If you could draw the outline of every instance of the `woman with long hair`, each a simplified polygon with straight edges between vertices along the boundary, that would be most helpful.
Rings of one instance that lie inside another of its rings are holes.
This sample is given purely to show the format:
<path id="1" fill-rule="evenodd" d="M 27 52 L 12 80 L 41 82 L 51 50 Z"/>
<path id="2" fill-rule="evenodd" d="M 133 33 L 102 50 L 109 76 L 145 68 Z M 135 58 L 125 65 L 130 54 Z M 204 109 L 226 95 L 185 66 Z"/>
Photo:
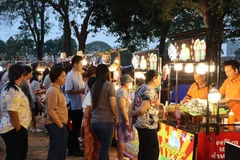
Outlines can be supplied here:
<path id="1" fill-rule="evenodd" d="M 136 128 L 138 132 L 139 140 L 139 145 L 138 160 L 158 160 L 159 156 L 159 145 L 157 133 L 158 129 L 159 116 L 160 112 L 159 101 L 158 96 L 155 90 L 155 88 L 159 86 L 160 84 L 160 77 L 159 73 L 155 70 L 149 70 L 145 75 L 145 84 L 139 87 L 135 94 L 133 103 L 133 107 L 131 113 L 134 119 L 133 120 L 133 124 Z"/>
<path id="2" fill-rule="evenodd" d="M 6 159 L 13 160 L 17 159 L 21 160 L 25 160 L 27 158 L 28 144 L 28 138 L 27 129 L 31 122 L 31 113 L 27 96 L 23 92 L 20 87 L 20 85 L 23 80 L 23 75 L 25 70 L 23 66 L 19 64 L 15 64 L 10 67 L 8 75 L 9 80 L 4 86 L 1 95 L 1 99 L 0 110 L 2 116 L 0 120 L 0 133 L 6 145 L 6 153 L 7 151 Z"/>
<path id="3" fill-rule="evenodd" d="M 91 119 L 91 129 L 92 127 L 94 133 L 98 139 L 100 143 L 99 157 L 97 158 L 100 160 L 107 160 L 109 159 L 109 155 L 108 153 L 110 146 L 112 142 L 113 136 L 114 122 L 117 123 L 117 115 L 116 96 L 116 92 L 114 86 L 111 82 L 107 81 L 109 80 L 109 73 L 108 66 L 104 65 L 105 64 L 101 64 L 97 66 L 96 73 L 96 80 L 91 90 L 92 98 Z"/>
<path id="4" fill-rule="evenodd" d="M 88 85 L 88 79 L 91 77 L 96 77 L 96 66 L 90 66 L 87 70 L 86 75 L 87 77 L 85 89 L 85 95 L 87 95 L 87 94 L 90 90 L 90 89 Z"/>
<path id="5" fill-rule="evenodd" d="M 91 112 L 90 114 L 92 103 L 91 91 L 90 91 L 89 91 L 85 98 L 83 102 L 83 108 L 84 114 L 82 122 L 82 127 L 84 138 L 84 160 L 97 160 L 98 158 L 98 151 L 100 146 L 97 138 L 92 131 L 90 124 Z M 91 90 L 93 84 L 95 83 L 96 77 L 91 77 L 88 79 L 88 83 L 89 89 Z"/>

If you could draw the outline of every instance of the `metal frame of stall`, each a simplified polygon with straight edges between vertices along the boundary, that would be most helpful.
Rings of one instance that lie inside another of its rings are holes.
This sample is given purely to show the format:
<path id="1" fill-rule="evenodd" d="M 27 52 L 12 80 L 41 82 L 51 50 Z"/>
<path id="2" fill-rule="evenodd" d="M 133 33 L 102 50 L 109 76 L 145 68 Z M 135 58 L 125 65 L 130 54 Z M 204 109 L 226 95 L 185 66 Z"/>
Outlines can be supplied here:
<path id="1" fill-rule="evenodd" d="M 137 160 L 138 147 L 139 143 L 137 138 L 135 138 L 135 140 L 126 143 L 126 146 L 124 151 L 124 155 L 128 157 L 132 160 Z M 162 64 L 162 60 L 159 56 L 159 50 L 157 49 L 153 49 L 149 50 L 137 51 L 131 54 L 136 55 L 140 56 L 144 55 L 146 57 L 144 58 L 149 58 L 149 54 L 148 56 L 149 52 L 150 54 L 153 53 L 157 55 L 157 62 L 156 71 L 157 69 L 160 73 L 161 71 Z M 135 66 L 134 73 L 134 86 L 136 86 L 136 79 L 138 78 L 142 78 L 143 80 L 143 73 L 141 77 L 137 77 L 136 72 L 139 72 L 144 73 L 146 72 L 150 69 L 149 66 L 145 69 L 144 70 L 140 68 L 140 59 L 139 59 L 136 61 L 138 66 Z M 135 135 L 136 137 L 138 136 L 137 131 L 136 131 Z M 133 60 L 132 63 L 132 64 L 134 68 Z M 146 62 L 149 63 L 149 62 L 150 61 Z M 150 64 L 146 64 L 148 65 Z M 160 95 L 159 96 L 160 98 Z"/>
<path id="2" fill-rule="evenodd" d="M 172 41 L 184 40 L 193 38 L 197 38 L 198 36 L 202 37 L 205 36 L 206 40 L 206 59 L 202 61 L 198 62 L 188 61 L 185 62 L 181 61 L 172 61 L 168 63 L 171 67 L 172 64 L 181 63 L 185 64 L 188 63 L 194 63 L 194 64 L 202 62 L 208 64 L 207 78 L 208 86 L 212 85 L 212 82 L 216 82 L 215 85 L 219 87 L 220 71 L 220 59 L 221 39 L 221 35 L 219 35 L 223 32 L 220 30 L 217 31 L 209 29 L 202 29 L 198 30 L 190 31 L 186 32 L 167 36 Z M 207 111 L 206 116 L 207 118 L 205 126 L 205 135 L 208 136 L 213 133 L 211 132 L 210 134 L 210 127 L 215 129 L 214 130 L 214 135 L 219 135 L 219 127 L 221 126 L 219 120 L 219 111 L 217 111 L 216 119 L 216 123 L 210 123 L 209 118 L 210 120 L 209 103 L 207 103 Z M 178 89 L 179 73 L 180 72 L 176 71 L 176 93 L 175 97 L 176 97 L 175 102 L 177 105 L 178 99 Z M 199 126 L 197 121 L 197 130 L 194 134 L 196 135 L 195 147 L 194 148 L 200 143 L 196 140 L 203 136 L 199 134 Z M 215 64 L 215 73 L 210 73 L 210 64 L 212 60 Z M 169 71 L 168 94 L 169 94 L 170 89 L 171 73 L 171 68 Z M 176 125 L 176 128 L 181 128 L 180 123 L 180 122 L 177 117 L 176 120 L 176 124 L 172 124 L 173 126 Z M 197 158 L 195 156 L 195 151 L 197 154 L 197 148 L 196 151 L 194 149 L 193 154 L 193 158 Z M 216 53 L 216 52 L 220 53 L 218 55 L 214 55 L 211 53 Z M 182 130 L 184 130 L 188 132 L 187 128 Z M 216 41 L 217 38 L 220 41 Z M 217 157 L 217 154 L 213 156 Z M 209 92 L 209 87 L 208 90 Z"/>
<path id="3" fill-rule="evenodd" d="M 205 131 L 199 131 L 197 125 L 197 131 L 192 134 L 196 135 L 193 153 L 193 159 L 203 160 L 207 159 L 211 160 L 212 159 L 225 159 L 224 146 L 225 142 L 230 142 L 237 145 L 240 144 L 240 139 L 239 132 L 233 131 L 220 131 L 220 127 L 229 126 L 229 124 L 220 124 L 219 105 L 217 108 L 217 115 L 215 115 L 215 122 L 210 122 L 211 115 L 209 109 L 209 100 L 207 104 L 206 123 L 199 126 L 205 128 Z M 215 72 L 210 74 L 210 68 L 208 66 L 207 78 L 208 86 L 213 85 L 213 81 L 215 86 L 220 87 L 220 59 L 221 43 L 222 39 L 221 38 L 222 30 L 204 29 L 200 30 L 190 31 L 188 32 L 172 35 L 169 36 L 170 41 L 178 38 L 181 39 L 185 39 L 203 35 L 207 36 L 206 37 L 206 60 L 202 62 L 206 62 L 209 66 L 212 60 L 215 64 Z M 166 121 L 162 122 L 169 125 L 175 127 L 175 129 L 180 129 L 184 130 L 188 132 L 189 130 L 178 125 L 177 118 L 175 124 L 171 124 Z M 178 81 L 178 74 L 176 71 L 176 81 Z M 169 64 L 179 63 L 181 62 L 170 62 Z M 169 85 L 171 77 L 170 78 L 171 73 L 169 73 Z M 178 98 L 177 91 L 176 94 L 176 103 Z M 178 85 L 178 82 L 175 83 Z M 218 53 L 216 54 L 213 53 Z"/>

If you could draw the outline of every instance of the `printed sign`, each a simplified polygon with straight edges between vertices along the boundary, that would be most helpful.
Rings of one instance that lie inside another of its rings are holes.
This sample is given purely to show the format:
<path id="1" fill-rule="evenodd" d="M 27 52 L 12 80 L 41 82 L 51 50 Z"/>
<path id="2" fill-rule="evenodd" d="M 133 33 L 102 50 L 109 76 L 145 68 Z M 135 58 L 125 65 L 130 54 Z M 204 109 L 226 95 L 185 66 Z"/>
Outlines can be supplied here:
<path id="1" fill-rule="evenodd" d="M 186 39 L 169 43 L 168 52 L 169 58 L 170 56 L 171 61 L 178 62 L 182 61 L 183 62 L 187 62 L 185 61 L 192 62 L 198 62 L 206 59 L 206 40 L 203 38 L 199 38 L 195 39 L 193 38 L 191 39 Z"/>
<path id="2" fill-rule="evenodd" d="M 239 145 L 240 143 L 240 139 L 239 132 L 235 132 L 227 131 L 225 132 L 220 132 L 217 136 L 214 132 L 210 132 L 209 136 L 208 134 L 207 136 L 205 132 L 202 132 L 198 133 L 198 140 L 197 155 L 197 159 L 205 159 L 212 160 L 216 159 L 223 160 L 225 159 L 225 142 L 229 142 L 235 145 Z"/>
<path id="3" fill-rule="evenodd" d="M 158 68 L 158 59 L 159 55 L 158 50 L 147 50 L 149 51 L 145 51 L 135 52 L 133 53 L 132 64 L 135 70 L 143 71 L 144 70 L 157 70 Z"/>
<path id="4" fill-rule="evenodd" d="M 160 124 L 161 128 L 160 131 L 158 133 L 160 145 L 160 155 L 159 159 L 162 160 L 193 160 L 194 158 L 194 152 L 195 136 L 194 134 L 187 132 L 183 130 L 172 127 L 172 126 L 162 123 Z"/>

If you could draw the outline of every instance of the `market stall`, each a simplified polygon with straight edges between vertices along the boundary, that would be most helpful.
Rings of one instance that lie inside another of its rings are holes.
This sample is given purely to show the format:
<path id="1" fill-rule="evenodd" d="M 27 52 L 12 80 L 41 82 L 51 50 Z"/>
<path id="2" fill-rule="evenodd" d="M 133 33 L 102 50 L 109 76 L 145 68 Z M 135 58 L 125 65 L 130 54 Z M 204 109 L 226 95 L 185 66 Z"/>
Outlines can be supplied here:
<path id="1" fill-rule="evenodd" d="M 174 76 L 175 84 L 174 100 L 172 104 L 170 99 L 164 108 L 167 113 L 160 123 L 160 131 L 158 131 L 160 152 L 159 159 L 162 160 L 200 160 L 225 159 L 225 142 L 229 142 L 236 145 L 240 145 L 239 126 L 235 126 L 234 122 L 233 113 L 225 106 L 218 103 L 221 97 L 221 96 L 217 88 L 219 86 L 220 55 L 211 55 L 212 51 L 210 50 L 209 41 L 213 39 L 214 35 L 213 31 L 205 29 L 201 30 L 193 31 L 168 36 L 169 44 L 168 51 L 170 60 L 168 64 L 169 83 Z M 179 93 L 184 92 L 179 83 L 187 80 L 187 77 L 192 77 L 193 73 L 206 74 L 208 86 L 206 99 L 193 99 L 182 105 L 179 105 Z M 143 74 L 148 70 L 151 69 L 149 56 L 152 52 L 146 52 L 142 59 L 142 53 L 138 54 L 134 53 L 132 63 L 135 69 L 135 78 L 144 78 Z M 138 135 L 136 131 L 136 136 L 135 140 L 126 144 L 125 155 L 133 159 L 137 159 L 138 149 Z M 153 69 L 158 69 L 158 66 Z"/>
<path id="2" fill-rule="evenodd" d="M 144 79 L 144 73 L 145 73 L 149 70 L 157 70 L 161 71 L 161 69 L 160 65 L 161 61 L 159 59 L 159 53 L 158 49 L 151 49 L 153 50 L 138 51 L 133 53 L 132 61 L 132 65 L 134 69 L 135 86 L 138 85 L 137 82 L 138 79 Z"/>
<path id="3" fill-rule="evenodd" d="M 215 55 L 215 59 L 209 50 L 209 40 L 211 36 L 213 36 L 210 30 L 198 30 L 169 36 L 170 41 L 168 51 L 170 59 L 169 66 L 169 76 L 175 73 L 176 87 L 175 103 L 164 106 L 168 114 L 161 123 L 161 128 L 159 132 L 160 154 L 160 160 L 171 159 L 178 160 L 182 159 L 187 160 L 195 159 L 199 160 L 224 159 L 225 156 L 224 151 L 224 145 L 226 141 L 236 144 L 240 144 L 240 140 L 239 133 L 232 124 L 228 124 L 230 119 L 231 111 L 228 115 L 228 111 L 226 106 L 220 106 L 218 102 L 221 97 L 219 91 L 213 86 L 219 86 L 219 67 L 218 60 L 220 55 Z M 208 96 L 206 100 L 198 99 L 192 99 L 183 105 L 179 105 L 178 93 L 183 92 L 178 89 L 178 85 L 179 79 L 186 78 L 188 73 L 192 73 L 194 72 L 200 74 L 206 74 L 208 83 Z M 213 83 L 218 85 L 211 86 Z"/>
<path id="4" fill-rule="evenodd" d="M 136 89 L 143 83 L 145 78 L 144 73 L 145 73 L 149 70 L 157 70 L 161 71 L 161 60 L 159 57 L 159 53 L 158 49 L 154 49 L 152 50 L 138 51 L 133 53 L 132 61 L 132 65 L 134 69 L 134 88 Z M 138 136 L 137 130 L 135 130 L 135 140 L 132 141 L 128 143 L 126 143 L 126 145 L 124 153 L 125 155 L 133 160 L 137 160 L 138 148 L 139 145 Z"/>

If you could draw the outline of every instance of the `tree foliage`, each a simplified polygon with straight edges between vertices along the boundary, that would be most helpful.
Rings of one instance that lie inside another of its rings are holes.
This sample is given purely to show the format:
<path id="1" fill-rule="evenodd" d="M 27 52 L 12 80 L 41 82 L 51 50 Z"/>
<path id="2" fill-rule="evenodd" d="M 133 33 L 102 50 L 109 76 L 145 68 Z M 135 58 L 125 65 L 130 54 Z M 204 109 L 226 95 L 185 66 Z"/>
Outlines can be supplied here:
<path id="1" fill-rule="evenodd" d="M 235 56 L 238 60 L 240 57 L 240 48 L 238 48 L 234 53 Z"/>
<path id="2" fill-rule="evenodd" d="M 240 37 L 240 1 L 238 0 L 232 0 L 232 2 L 231 4 L 229 13 L 225 16 L 224 22 L 226 31 L 225 32 L 225 39 L 234 39 Z"/>
<path id="3" fill-rule="evenodd" d="M 95 41 L 93 42 L 92 42 L 88 44 L 86 44 L 86 48 L 85 52 L 86 54 L 90 53 L 101 52 L 109 51 L 111 49 L 111 45 L 110 47 L 107 43 L 100 41 Z"/>
<path id="4" fill-rule="evenodd" d="M 44 45 L 44 53 L 47 53 L 51 55 L 57 56 L 61 55 L 59 54 L 64 51 L 64 45 L 63 47 L 64 42 L 64 38 L 62 35 L 60 38 L 58 37 L 54 39 L 51 39 L 45 42 Z M 71 51 L 72 53 L 76 53 L 77 51 L 77 45 L 75 40 L 71 38 L 71 45 L 72 43 L 71 47 L 72 45 Z"/>
<path id="5" fill-rule="evenodd" d="M 9 38 L 4 44 L 6 48 L 5 52 L 2 53 L 7 53 L 1 56 L 4 57 L 4 60 L 20 60 L 18 59 L 22 56 L 27 57 L 27 56 L 32 54 L 37 51 L 34 50 L 35 45 L 33 40 L 26 37 L 18 36 L 13 37 L 15 38 Z"/>
<path id="6" fill-rule="evenodd" d="M 81 1 L 71 0 L 47 0 L 48 3 L 54 10 L 53 14 L 54 12 L 55 16 L 57 12 L 60 23 L 61 22 L 63 30 L 63 35 L 64 39 L 63 44 L 64 50 L 68 56 L 72 55 L 73 54 L 71 51 L 71 36 L 70 19 L 70 15 L 74 13 L 78 13 L 79 8 L 81 7 L 80 2 Z"/>
<path id="7" fill-rule="evenodd" d="M 22 0 L 24 1 L 19 0 L 15 1 L 16 0 L 3 0 L 0 5 L 2 15 L 1 17 L 4 18 L 4 16 L 10 17 L 12 17 L 6 21 L 11 23 L 16 19 L 20 18 L 21 19 L 19 28 L 21 32 L 20 35 L 22 35 L 22 37 L 31 37 L 34 41 L 36 46 L 37 54 L 38 59 L 42 59 L 42 51 L 44 40 L 45 35 L 46 35 L 50 28 L 48 21 L 48 17 L 46 15 L 46 0 L 40 0 L 42 1 L 36 0 Z"/>

